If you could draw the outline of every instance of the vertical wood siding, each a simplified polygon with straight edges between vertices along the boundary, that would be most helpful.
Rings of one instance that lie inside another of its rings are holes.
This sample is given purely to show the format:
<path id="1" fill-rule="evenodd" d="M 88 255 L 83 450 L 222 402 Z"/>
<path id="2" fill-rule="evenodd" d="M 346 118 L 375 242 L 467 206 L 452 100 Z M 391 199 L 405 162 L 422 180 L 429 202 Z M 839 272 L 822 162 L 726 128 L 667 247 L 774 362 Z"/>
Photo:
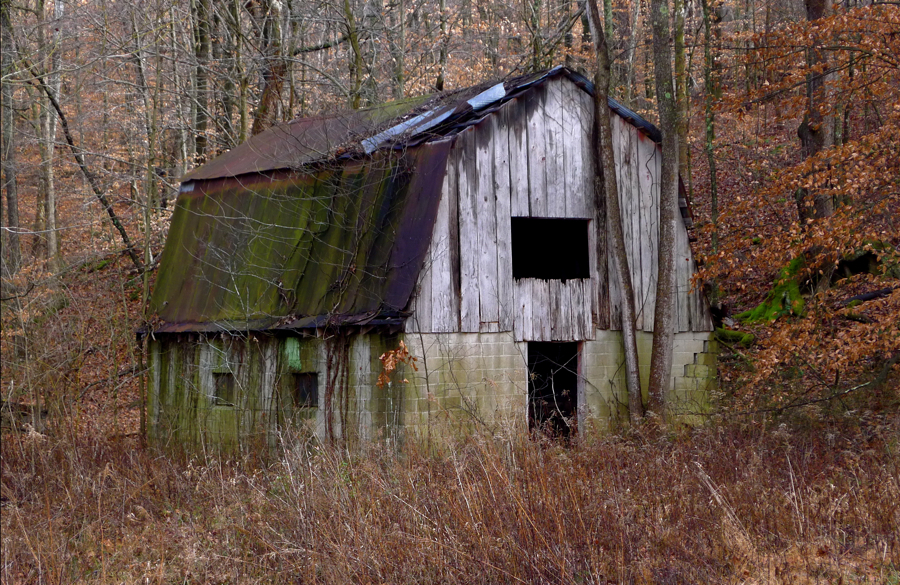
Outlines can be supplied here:
<path id="1" fill-rule="evenodd" d="M 612 246 L 607 231 L 596 232 L 591 143 L 593 132 L 593 98 L 566 78 L 559 77 L 537 86 L 458 135 L 448 165 L 432 242 L 420 276 L 413 317 L 407 321 L 408 332 L 513 332 L 517 341 L 570 341 L 594 339 L 596 326 L 621 329 L 621 295 L 612 258 L 598 258 L 597 237 L 606 238 L 606 250 Z M 615 114 L 612 118 L 615 160 L 626 245 L 635 297 L 638 330 L 652 331 L 658 259 L 660 157 L 657 144 Z M 568 281 L 512 278 L 511 216 L 591 219 L 589 235 L 591 278 Z M 696 268 L 689 246 L 687 231 L 680 222 L 677 236 L 678 264 L 677 331 L 708 331 L 713 326 L 702 294 L 691 290 L 691 278 Z"/>

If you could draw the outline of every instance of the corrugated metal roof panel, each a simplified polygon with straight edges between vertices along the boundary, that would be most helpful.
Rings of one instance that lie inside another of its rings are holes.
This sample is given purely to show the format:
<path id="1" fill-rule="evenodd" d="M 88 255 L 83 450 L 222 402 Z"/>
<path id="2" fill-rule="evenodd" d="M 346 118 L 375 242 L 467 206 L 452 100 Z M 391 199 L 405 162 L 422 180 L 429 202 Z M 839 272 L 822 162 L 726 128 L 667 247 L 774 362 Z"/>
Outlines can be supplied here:
<path id="1" fill-rule="evenodd" d="M 451 141 L 438 141 L 398 152 L 386 151 L 366 159 L 321 166 L 314 175 L 284 172 L 196 182 L 194 191 L 179 196 L 150 307 L 164 323 L 187 330 L 208 330 L 276 327 L 282 320 L 330 314 L 336 323 L 400 311 L 407 305 L 430 241 Z"/>
<path id="2" fill-rule="evenodd" d="M 480 120 L 486 109 L 495 108 L 532 87 L 554 77 L 565 76 L 592 95 L 594 84 L 583 76 L 565 67 L 557 67 L 550 70 L 513 78 L 501 84 L 485 84 L 452 92 L 397 101 L 373 108 L 336 115 L 301 119 L 273 127 L 249 139 L 243 144 L 185 175 L 182 181 L 222 178 L 285 169 L 297 169 L 307 164 L 334 158 L 338 155 L 356 152 L 370 154 L 382 146 L 403 146 L 406 140 L 416 143 L 453 134 Z M 658 143 L 661 139 L 659 129 L 610 97 L 609 106 L 617 114 Z"/>

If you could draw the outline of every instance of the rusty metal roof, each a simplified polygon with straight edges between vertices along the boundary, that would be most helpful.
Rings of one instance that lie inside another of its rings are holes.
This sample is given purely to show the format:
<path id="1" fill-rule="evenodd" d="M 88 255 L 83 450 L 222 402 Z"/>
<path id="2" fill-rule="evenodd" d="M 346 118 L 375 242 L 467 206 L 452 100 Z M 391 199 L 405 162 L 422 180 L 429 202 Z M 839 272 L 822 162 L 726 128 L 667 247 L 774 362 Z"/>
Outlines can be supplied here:
<path id="1" fill-rule="evenodd" d="M 501 83 L 487 83 L 456 91 L 395 101 L 369 109 L 294 120 L 268 129 L 184 176 L 182 182 L 215 179 L 283 169 L 299 169 L 310 163 L 361 153 L 370 154 L 378 148 L 387 146 L 402 147 L 455 134 L 489 114 L 513 98 L 552 78 L 564 76 L 593 96 L 594 84 L 579 73 L 565 67 L 557 67 L 546 71 L 520 76 Z M 614 99 L 608 98 L 609 108 L 658 143 L 661 139 L 660 130 Z"/>
<path id="2" fill-rule="evenodd" d="M 319 166 L 314 172 L 298 173 L 283 171 L 195 182 L 195 189 L 179 195 L 150 306 L 162 322 L 157 331 L 200 331 L 304 328 L 310 319 L 327 315 L 332 324 L 359 324 L 402 311 L 407 305 L 429 245 L 451 141 L 444 139 L 399 152 L 387 150 L 370 157 Z"/>
<path id="3" fill-rule="evenodd" d="M 591 94 L 594 87 L 586 78 L 566 68 L 559 68 L 453 92 L 401 101 L 349 114 L 302 119 L 268 129 L 184 177 L 150 306 L 160 319 L 156 332 L 300 329 L 333 325 L 388 325 L 395 328 L 402 319 L 429 246 L 453 135 L 491 114 L 508 101 L 551 79 L 563 75 Z M 614 100 L 608 101 L 611 109 L 658 143 L 659 130 Z"/>

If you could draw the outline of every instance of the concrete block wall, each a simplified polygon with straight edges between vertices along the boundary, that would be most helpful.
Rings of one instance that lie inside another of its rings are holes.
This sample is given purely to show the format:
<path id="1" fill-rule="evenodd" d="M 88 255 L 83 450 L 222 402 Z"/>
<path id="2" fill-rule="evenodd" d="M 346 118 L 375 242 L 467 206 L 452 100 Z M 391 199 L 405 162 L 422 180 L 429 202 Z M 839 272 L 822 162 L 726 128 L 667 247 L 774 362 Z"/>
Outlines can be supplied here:
<path id="1" fill-rule="evenodd" d="M 404 406 L 406 427 L 421 433 L 442 425 L 470 427 L 485 426 L 493 432 L 512 432 L 523 429 L 526 421 L 527 379 L 527 344 L 515 341 L 512 332 L 500 333 L 440 333 L 406 334 L 405 341 L 411 354 L 416 355 L 418 371 L 405 370 L 410 383 L 406 388 L 408 399 Z"/>
<path id="2" fill-rule="evenodd" d="M 477 428 L 504 435 L 525 429 L 527 422 L 527 342 L 516 342 L 510 333 L 412 333 L 390 336 L 370 334 L 351 337 L 346 407 L 343 418 L 335 395 L 333 425 L 335 436 L 364 442 L 399 437 L 408 432 L 432 434 Z M 150 343 L 150 391 L 148 410 L 151 439 L 192 443 L 217 442 L 234 445 L 247 440 L 274 442 L 287 427 L 302 428 L 322 439 L 326 438 L 325 403 L 328 378 L 328 340 L 312 336 L 293 338 L 266 336 L 203 336 L 183 334 Z M 578 395 L 578 428 L 607 430 L 627 419 L 627 396 L 624 377 L 624 357 L 620 331 L 597 330 L 595 339 L 581 342 Z M 709 332 L 676 334 L 669 402 L 673 412 L 687 422 L 700 422 L 709 410 L 716 385 L 716 343 Z M 318 374 L 319 408 L 292 413 L 293 372 Z M 401 364 L 382 388 L 377 385 L 384 352 L 397 349 L 402 339 L 415 359 L 415 367 Z M 239 393 L 232 408 L 214 403 L 214 372 L 232 370 Z M 639 332 L 637 337 L 643 389 L 647 392 L 652 334 Z"/>

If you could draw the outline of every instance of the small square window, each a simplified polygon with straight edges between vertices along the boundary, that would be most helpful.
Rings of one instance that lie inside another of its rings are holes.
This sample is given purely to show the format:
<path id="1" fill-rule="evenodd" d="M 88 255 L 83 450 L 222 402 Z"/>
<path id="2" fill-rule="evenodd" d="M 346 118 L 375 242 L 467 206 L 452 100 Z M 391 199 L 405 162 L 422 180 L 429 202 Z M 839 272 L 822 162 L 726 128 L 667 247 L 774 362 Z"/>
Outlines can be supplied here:
<path id="1" fill-rule="evenodd" d="M 222 406 L 234 406 L 235 392 L 235 384 L 233 374 L 229 373 L 213 373 L 215 386 L 214 391 L 214 404 Z"/>
<path id="2" fill-rule="evenodd" d="M 585 279 L 590 278 L 589 245 L 589 219 L 578 219 L 511 217 L 511 244 L 513 275 L 515 279 L 529 278 L 551 280 Z"/>
<path id="3" fill-rule="evenodd" d="M 293 404 L 294 408 L 318 408 L 318 373 L 293 373 Z"/>

